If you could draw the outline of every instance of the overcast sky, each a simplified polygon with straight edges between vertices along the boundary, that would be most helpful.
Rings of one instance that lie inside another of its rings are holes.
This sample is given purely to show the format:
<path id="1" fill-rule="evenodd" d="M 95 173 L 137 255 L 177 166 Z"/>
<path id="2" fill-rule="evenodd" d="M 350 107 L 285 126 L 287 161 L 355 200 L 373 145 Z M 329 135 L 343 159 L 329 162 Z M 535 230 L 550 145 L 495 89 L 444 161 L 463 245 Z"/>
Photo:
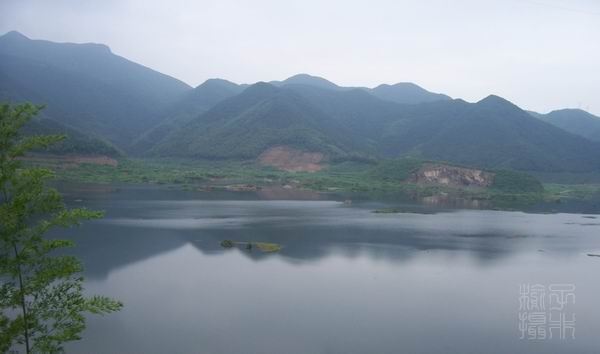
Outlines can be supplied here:
<path id="1" fill-rule="evenodd" d="M 544 112 L 564 107 L 583 108 L 600 116 L 600 1 L 596 0 L 392 0 L 388 1 L 316 0 L 212 0 L 208 1 L 166 0 L 0 0 L 0 34 L 15 29 L 31 38 L 65 42 L 94 42 L 107 44 L 117 54 L 182 80 L 194 87 L 208 78 L 222 78 L 241 83 L 283 79 L 297 73 L 311 73 L 345 86 L 375 86 L 381 83 L 414 82 L 429 90 L 472 101 L 476 101 L 492 93 L 505 97 L 523 108 Z"/>

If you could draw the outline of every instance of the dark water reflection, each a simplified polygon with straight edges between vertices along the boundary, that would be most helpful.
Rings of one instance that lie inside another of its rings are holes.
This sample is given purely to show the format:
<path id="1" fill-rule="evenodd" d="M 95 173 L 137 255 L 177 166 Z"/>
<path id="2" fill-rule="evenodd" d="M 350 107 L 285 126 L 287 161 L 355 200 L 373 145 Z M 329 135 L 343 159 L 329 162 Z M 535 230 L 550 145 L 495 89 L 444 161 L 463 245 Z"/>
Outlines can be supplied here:
<path id="1" fill-rule="evenodd" d="M 115 353 L 544 353 L 597 353 L 600 347 L 599 258 L 586 255 L 600 250 L 600 216 L 569 213 L 551 214 L 473 210 L 453 210 L 438 204 L 412 204 L 408 201 L 379 202 L 357 199 L 350 207 L 338 200 L 263 200 L 281 194 L 259 195 L 248 193 L 198 193 L 146 187 L 129 187 L 116 190 L 67 190 L 69 203 L 106 210 L 106 219 L 92 222 L 66 235 L 77 239 L 77 252 L 85 262 L 89 291 L 111 295 L 124 301 L 127 307 L 119 314 L 91 320 L 84 340 L 69 347 L 72 352 Z M 572 283 L 577 285 L 577 335 L 575 340 L 520 341 L 518 326 L 518 286 L 522 283 Z M 220 248 L 220 240 L 275 242 L 284 246 L 278 254 Z M 373 214 L 372 209 L 397 206 L 414 212 L 398 214 Z"/>

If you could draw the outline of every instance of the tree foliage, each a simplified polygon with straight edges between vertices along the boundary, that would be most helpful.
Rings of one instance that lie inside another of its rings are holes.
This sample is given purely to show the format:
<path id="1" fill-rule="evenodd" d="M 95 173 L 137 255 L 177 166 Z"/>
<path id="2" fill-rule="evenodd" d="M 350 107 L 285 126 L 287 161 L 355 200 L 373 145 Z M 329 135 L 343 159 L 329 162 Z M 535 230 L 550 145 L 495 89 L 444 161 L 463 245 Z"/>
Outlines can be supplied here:
<path id="1" fill-rule="evenodd" d="M 544 189 L 543 185 L 534 177 L 524 172 L 508 170 L 498 170 L 494 172 L 495 176 L 492 188 L 505 193 L 542 193 Z"/>
<path id="2" fill-rule="evenodd" d="M 13 348 L 24 348 L 27 353 L 59 353 L 64 351 L 63 344 L 68 341 L 78 340 L 85 326 L 85 313 L 102 314 L 119 310 L 123 306 L 120 302 L 101 296 L 86 297 L 83 293 L 82 265 L 78 259 L 59 251 L 74 244 L 70 241 L 44 238 L 45 233 L 56 227 L 68 228 L 79 224 L 82 220 L 101 217 L 102 213 L 81 208 L 67 209 L 60 194 L 54 189 L 46 187 L 46 183 L 53 175 L 51 171 L 39 168 L 22 168 L 19 158 L 32 149 L 47 147 L 63 139 L 63 136 L 37 136 L 21 137 L 20 130 L 42 107 L 25 103 L 20 105 L 0 104 L 0 326 L 0 352 L 5 352 Z"/>

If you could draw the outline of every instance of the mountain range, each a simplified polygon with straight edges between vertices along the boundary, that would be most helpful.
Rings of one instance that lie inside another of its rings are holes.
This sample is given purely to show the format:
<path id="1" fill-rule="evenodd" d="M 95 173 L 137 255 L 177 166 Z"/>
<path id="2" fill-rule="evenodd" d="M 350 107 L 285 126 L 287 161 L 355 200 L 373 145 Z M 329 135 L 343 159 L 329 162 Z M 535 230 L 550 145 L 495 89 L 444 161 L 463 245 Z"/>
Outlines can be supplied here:
<path id="1" fill-rule="evenodd" d="M 580 109 L 562 109 L 553 111 L 547 114 L 539 114 L 534 113 L 534 116 L 562 129 L 577 135 L 579 135 L 593 141 L 600 142 L 600 118 Z"/>
<path id="2" fill-rule="evenodd" d="M 545 114 L 525 111 L 505 99 L 492 95 L 474 104 L 428 91 L 412 83 L 383 84 L 373 88 L 339 86 L 323 78 L 300 73 L 285 80 L 240 85 L 221 79 L 211 79 L 194 88 L 178 80 L 113 54 L 109 48 L 100 44 L 77 44 L 32 40 L 17 32 L 10 32 L 0 37 L 0 100 L 31 101 L 48 105 L 42 116 L 28 128 L 30 132 L 65 132 L 71 137 L 70 145 L 65 145 L 62 151 L 145 156 L 214 159 L 255 159 L 271 148 L 283 146 L 301 151 L 318 153 L 332 161 L 361 158 L 369 159 L 411 157 L 488 168 L 505 168 L 528 171 L 569 172 L 600 171 L 600 119 L 582 110 L 560 110 Z"/>
<path id="3" fill-rule="evenodd" d="M 9 32 L 0 38 L 0 76 L 3 82 L 0 93 L 4 99 L 20 100 L 24 99 L 46 104 L 45 116 L 85 132 L 93 133 L 121 147 L 126 146 L 132 139 L 145 131 L 148 126 L 159 123 L 157 112 L 180 97 L 191 89 L 187 84 L 113 54 L 108 47 L 98 44 L 82 44 L 60 43 L 38 40 L 31 40 L 17 32 Z"/>

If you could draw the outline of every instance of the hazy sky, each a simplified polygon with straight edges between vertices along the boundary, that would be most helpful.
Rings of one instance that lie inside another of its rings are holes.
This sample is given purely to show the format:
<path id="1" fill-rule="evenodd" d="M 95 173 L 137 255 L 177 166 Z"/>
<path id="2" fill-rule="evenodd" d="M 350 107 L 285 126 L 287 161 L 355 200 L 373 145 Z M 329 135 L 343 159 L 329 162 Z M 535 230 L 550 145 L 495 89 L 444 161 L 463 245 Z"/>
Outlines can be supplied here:
<path id="1" fill-rule="evenodd" d="M 475 102 L 493 92 L 525 108 L 543 112 L 564 107 L 584 108 L 600 116 L 600 0 L 418 0 L 363 1 L 341 0 L 213 0 L 207 1 L 167 0 L 0 0 L 0 33 L 17 30 L 32 38 L 56 41 L 105 43 L 115 53 L 196 86 L 208 78 L 218 77 L 241 83 L 283 79 L 297 73 L 308 73 L 324 77 L 341 85 L 366 86 L 405 81 L 414 82 L 430 90 Z"/>

